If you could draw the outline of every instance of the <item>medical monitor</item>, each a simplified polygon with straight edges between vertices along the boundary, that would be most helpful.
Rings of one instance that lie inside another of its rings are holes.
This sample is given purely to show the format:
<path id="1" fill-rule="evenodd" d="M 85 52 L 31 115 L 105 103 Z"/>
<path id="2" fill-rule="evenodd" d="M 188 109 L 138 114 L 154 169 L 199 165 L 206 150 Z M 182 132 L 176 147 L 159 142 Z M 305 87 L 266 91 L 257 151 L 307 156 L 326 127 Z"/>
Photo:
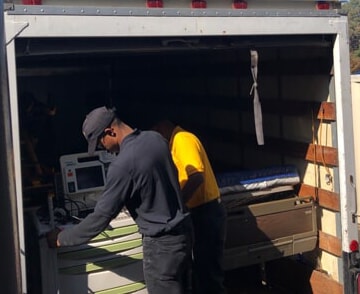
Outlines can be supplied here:
<path id="1" fill-rule="evenodd" d="M 73 195 L 83 193 L 92 193 L 101 191 L 104 189 L 106 182 L 106 174 L 108 166 L 114 158 L 114 156 L 106 151 L 97 151 L 94 155 L 90 156 L 86 153 L 64 155 L 60 157 L 60 163 L 62 174 L 64 193 L 66 195 Z"/>

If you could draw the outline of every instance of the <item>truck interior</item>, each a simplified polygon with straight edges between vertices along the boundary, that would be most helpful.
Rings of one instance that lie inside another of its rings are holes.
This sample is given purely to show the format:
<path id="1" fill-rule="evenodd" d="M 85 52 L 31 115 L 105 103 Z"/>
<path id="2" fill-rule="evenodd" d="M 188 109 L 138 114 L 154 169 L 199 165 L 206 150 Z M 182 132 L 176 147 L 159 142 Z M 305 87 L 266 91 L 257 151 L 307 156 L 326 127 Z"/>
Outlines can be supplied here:
<path id="1" fill-rule="evenodd" d="M 159 37 L 99 38 L 18 38 L 15 43 L 16 55 L 23 195 L 25 211 L 35 207 L 46 212 L 49 191 L 56 192 L 56 179 L 61 174 L 59 158 L 64 155 L 87 152 L 87 143 L 81 132 L 82 120 L 92 108 L 104 105 L 115 107 L 124 121 L 133 127 L 147 131 L 159 119 L 169 119 L 197 135 L 204 144 L 216 175 L 220 178 L 243 176 L 248 173 L 253 180 L 258 170 L 267 176 L 282 169 L 295 173 L 297 180 L 283 185 L 276 182 L 273 188 L 269 185 L 246 192 L 242 181 L 240 191 L 224 192 L 222 198 L 228 210 L 228 226 L 225 263 L 228 271 L 232 273 L 247 268 L 256 269 L 256 281 L 264 280 L 285 287 L 303 287 L 304 293 L 309 290 L 310 284 L 292 283 L 290 264 L 301 264 L 310 269 L 316 269 L 318 256 L 317 247 L 322 207 L 336 211 L 337 207 L 325 200 L 320 204 L 315 192 L 332 186 L 337 164 L 336 145 L 331 135 L 334 130 L 333 56 L 333 35 L 288 36 Z M 261 103 L 264 144 L 258 145 L 254 123 L 254 86 L 257 87 Z M 26 246 L 36 260 L 37 253 L 30 226 L 27 230 Z M 28 274 L 29 284 L 35 289 L 41 282 L 29 267 Z M 252 72 L 251 52 L 256 52 L 258 57 L 256 78 Z M 272 269 L 286 267 L 290 275 L 285 278 Z M 60 204 L 59 195 L 55 195 L 55 205 Z"/>

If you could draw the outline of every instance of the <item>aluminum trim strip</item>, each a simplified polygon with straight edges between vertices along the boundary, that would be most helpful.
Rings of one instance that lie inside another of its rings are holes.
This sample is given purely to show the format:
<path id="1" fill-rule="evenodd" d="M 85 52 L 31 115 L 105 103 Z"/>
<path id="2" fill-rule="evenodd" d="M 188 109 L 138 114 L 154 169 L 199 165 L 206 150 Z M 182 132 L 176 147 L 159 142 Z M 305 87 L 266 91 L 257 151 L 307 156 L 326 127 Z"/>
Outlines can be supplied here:
<path id="1" fill-rule="evenodd" d="M 337 10 L 291 9 L 236 9 L 197 9 L 183 8 L 179 9 L 169 8 L 151 8 L 153 9 L 132 7 L 127 8 L 121 7 L 112 7 L 70 6 L 31 5 L 14 5 L 14 9 L 6 11 L 10 15 L 84 15 L 91 16 L 95 15 L 104 16 L 153 16 L 172 17 L 176 16 L 183 17 L 333 17 L 340 16 Z"/>

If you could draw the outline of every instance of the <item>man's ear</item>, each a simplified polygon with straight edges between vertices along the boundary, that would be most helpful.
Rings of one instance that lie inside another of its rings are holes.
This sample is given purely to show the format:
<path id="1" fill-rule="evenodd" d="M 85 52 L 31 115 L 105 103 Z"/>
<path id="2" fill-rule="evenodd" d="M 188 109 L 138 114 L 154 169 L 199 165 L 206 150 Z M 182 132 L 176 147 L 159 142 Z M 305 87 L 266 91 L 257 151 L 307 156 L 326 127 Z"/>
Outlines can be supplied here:
<path id="1" fill-rule="evenodd" d="M 105 133 L 110 136 L 113 137 L 117 136 L 116 135 L 116 134 L 113 129 L 114 128 L 107 128 L 106 130 L 105 128 Z"/>

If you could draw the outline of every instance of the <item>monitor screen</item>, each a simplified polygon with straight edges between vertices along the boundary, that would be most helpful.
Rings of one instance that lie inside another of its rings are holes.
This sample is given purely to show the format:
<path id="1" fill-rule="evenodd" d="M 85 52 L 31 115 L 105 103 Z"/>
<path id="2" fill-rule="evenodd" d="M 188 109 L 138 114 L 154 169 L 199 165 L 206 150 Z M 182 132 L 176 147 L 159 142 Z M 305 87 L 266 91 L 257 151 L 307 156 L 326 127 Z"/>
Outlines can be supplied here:
<path id="1" fill-rule="evenodd" d="M 109 165 L 116 156 L 105 151 L 96 151 L 94 155 L 90 156 L 86 153 L 68 154 L 60 157 L 60 163 L 62 172 L 63 186 L 65 195 L 70 195 L 88 193 L 97 193 L 102 191 L 106 183 L 106 172 Z"/>
<path id="2" fill-rule="evenodd" d="M 103 187 L 104 185 L 103 168 L 101 165 L 94 165 L 94 166 L 75 168 L 76 178 L 76 182 L 78 190 L 84 190 L 99 187 Z"/>

